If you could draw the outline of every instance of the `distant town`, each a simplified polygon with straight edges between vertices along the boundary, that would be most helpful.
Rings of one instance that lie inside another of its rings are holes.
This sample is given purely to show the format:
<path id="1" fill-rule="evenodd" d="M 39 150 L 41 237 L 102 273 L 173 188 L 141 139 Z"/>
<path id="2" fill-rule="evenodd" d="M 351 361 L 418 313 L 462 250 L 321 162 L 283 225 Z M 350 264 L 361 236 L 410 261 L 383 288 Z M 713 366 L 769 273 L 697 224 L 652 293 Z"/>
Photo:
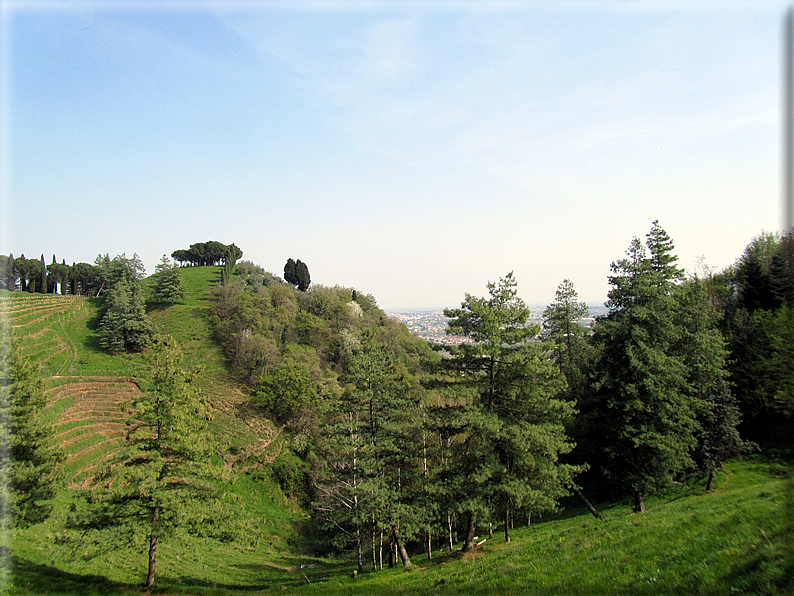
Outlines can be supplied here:
<path id="1" fill-rule="evenodd" d="M 449 345 L 463 343 L 471 341 L 468 337 L 447 335 L 446 330 L 448 318 L 444 316 L 443 311 L 439 309 L 431 310 L 409 310 L 393 309 L 385 311 L 389 316 L 405 324 L 413 335 L 420 337 L 430 342 Z M 590 326 L 594 323 L 595 317 L 606 313 L 604 306 L 600 305 L 589 305 L 591 317 L 580 320 L 583 325 Z M 546 305 L 530 305 L 531 313 L 529 322 L 533 324 L 541 324 L 543 319 L 542 315 Z"/>

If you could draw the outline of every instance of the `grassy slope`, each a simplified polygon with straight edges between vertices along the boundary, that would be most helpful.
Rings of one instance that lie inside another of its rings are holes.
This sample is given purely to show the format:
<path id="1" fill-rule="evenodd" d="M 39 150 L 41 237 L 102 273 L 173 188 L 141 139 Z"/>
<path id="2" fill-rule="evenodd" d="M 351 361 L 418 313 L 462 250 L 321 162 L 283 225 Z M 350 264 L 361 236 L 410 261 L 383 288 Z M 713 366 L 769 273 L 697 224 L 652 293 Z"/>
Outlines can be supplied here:
<path id="1" fill-rule="evenodd" d="M 172 544 L 163 554 L 168 560 L 154 593 L 170 594 L 264 594 L 273 592 L 291 594 L 563 594 L 784 594 L 792 572 L 791 500 L 791 481 L 785 478 L 791 461 L 780 463 L 760 456 L 741 462 L 732 462 L 712 493 L 706 494 L 701 483 L 681 488 L 677 494 L 648 502 L 649 511 L 646 515 L 631 514 L 628 501 L 603 508 L 608 520 L 600 523 L 578 507 L 525 528 L 515 528 L 511 545 L 497 535 L 473 555 L 446 554 L 429 561 L 423 556 L 415 557 L 413 570 L 394 569 L 350 578 L 353 566 L 303 557 L 266 558 L 259 554 L 198 543 L 178 551 Z M 86 575 L 100 570 L 73 564 L 66 573 L 45 562 L 60 555 L 43 538 L 39 544 L 31 544 L 25 560 L 18 568 L 11 594 L 107 594 L 140 592 L 129 580 L 103 579 Z M 300 564 L 315 565 L 301 571 Z"/>
<path id="2" fill-rule="evenodd" d="M 794 568 L 791 532 L 791 497 L 786 498 L 785 470 L 792 464 L 759 457 L 728 465 L 729 474 L 719 478 L 716 492 L 706 495 L 701 485 L 682 488 L 678 494 L 650 502 L 648 515 L 632 515 L 627 502 L 603 508 L 609 520 L 600 523 L 575 506 L 556 518 L 549 517 L 529 528 L 516 528 L 509 546 L 498 535 L 472 555 L 452 554 L 436 558 L 414 557 L 414 570 L 396 569 L 349 578 L 352 565 L 298 555 L 294 525 L 301 519 L 272 484 L 255 482 L 251 476 L 241 475 L 229 489 L 238 494 L 268 534 L 253 550 L 198 540 L 160 545 L 156 593 L 202 594 L 269 593 L 335 594 L 409 593 L 414 594 L 679 594 L 784 593 L 784 585 Z M 100 559 L 86 560 L 55 541 L 59 520 L 65 514 L 73 494 L 67 491 L 59 500 L 54 518 L 40 526 L 13 534 L 15 572 L 9 594 L 100 594 L 135 593 L 146 569 L 143 554 L 127 550 L 109 553 Z M 217 407 L 215 422 L 228 444 L 239 447 L 262 445 L 273 439 L 273 430 L 247 419 L 241 389 L 230 375 L 218 346 L 209 340 L 205 291 L 219 276 L 216 268 L 198 268 L 184 271 L 191 294 L 184 304 L 166 308 L 155 307 L 150 314 L 160 328 L 176 336 L 189 359 L 205 366 L 197 382 Z M 60 305 L 48 317 L 17 313 L 17 324 L 23 325 L 25 351 L 51 375 L 50 386 L 70 386 L 89 377 L 134 377 L 146 370 L 143 355 L 109 356 L 97 350 L 93 333 L 86 325 L 97 305 L 89 301 L 71 301 L 69 306 Z M 67 406 L 58 402 L 45 414 L 55 421 Z"/>
<path id="3" fill-rule="evenodd" d="M 53 425 L 67 452 L 66 473 L 73 485 L 79 485 L 90 471 L 118 447 L 123 435 L 123 405 L 138 388 L 133 380 L 145 378 L 148 368 L 146 354 L 122 354 L 111 356 L 100 350 L 92 323 L 101 300 L 0 292 L 2 311 L 13 327 L 27 357 L 41 365 L 51 403 L 42 414 Z M 246 389 L 231 375 L 220 347 L 213 341 L 208 318 L 207 290 L 220 279 L 220 267 L 187 268 L 182 271 L 189 295 L 182 303 L 169 306 L 154 305 L 148 310 L 159 331 L 175 336 L 189 366 L 201 365 L 195 385 L 208 398 L 214 410 L 212 423 L 223 446 L 222 457 L 240 471 L 257 462 L 273 460 L 282 448 L 278 430 L 262 418 L 254 416 L 246 404 Z M 47 591 L 71 577 L 81 586 L 75 592 L 82 593 L 87 589 L 82 574 L 94 574 L 122 584 L 137 585 L 146 566 L 143 556 L 133 551 L 120 551 L 86 562 L 54 542 L 60 523 L 76 493 L 70 489 L 58 498 L 51 521 L 28 530 L 15 532 L 11 538 L 19 577 L 28 577 L 25 583 L 42 581 Z M 294 526 L 304 517 L 266 476 L 256 483 L 249 475 L 238 474 L 228 490 L 238 494 L 263 531 L 263 538 L 254 550 L 236 550 L 238 564 L 253 568 L 258 565 L 276 570 L 290 566 L 299 542 Z M 222 582 L 227 576 L 217 562 L 228 558 L 229 547 L 195 540 L 189 544 L 162 544 L 158 579 L 175 581 L 181 574 L 182 560 L 194 561 L 187 575 Z"/>

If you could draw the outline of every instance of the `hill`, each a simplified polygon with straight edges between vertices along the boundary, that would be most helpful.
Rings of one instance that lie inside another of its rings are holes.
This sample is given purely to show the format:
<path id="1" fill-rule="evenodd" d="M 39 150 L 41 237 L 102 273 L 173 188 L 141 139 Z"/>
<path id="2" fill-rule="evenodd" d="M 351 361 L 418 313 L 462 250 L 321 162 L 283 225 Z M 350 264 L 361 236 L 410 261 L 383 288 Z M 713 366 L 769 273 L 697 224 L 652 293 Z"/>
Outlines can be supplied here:
<path id="1" fill-rule="evenodd" d="M 307 515 L 270 463 L 292 457 L 293 438 L 250 404 L 251 378 L 228 357 L 232 344 L 221 345 L 208 292 L 220 279 L 221 267 L 189 267 L 182 270 L 189 296 L 174 306 L 150 304 L 146 310 L 159 329 L 175 337 L 192 364 L 203 365 L 195 383 L 212 405 L 212 429 L 222 442 L 221 461 L 233 473 L 225 488 L 244 503 L 257 538 L 252 544 L 222 545 L 199 537 L 160 546 L 156 592 L 179 594 L 291 593 L 368 594 L 377 592 L 489 594 L 496 593 L 585 594 L 732 593 L 771 594 L 786 592 L 794 565 L 792 493 L 790 453 L 768 454 L 730 463 L 711 494 L 694 478 L 663 499 L 649 500 L 649 514 L 631 514 L 628 501 L 600 506 L 608 521 L 599 523 L 574 503 L 566 502 L 566 510 L 522 528 L 518 517 L 510 545 L 491 537 L 473 553 L 443 552 L 436 546 L 435 558 L 415 554 L 413 570 L 392 569 L 350 577 L 355 567 L 340 550 L 337 558 L 317 557 L 308 533 Z M 12 594 L 97 594 L 138 593 L 146 568 L 140 552 L 123 548 L 89 560 L 75 544 L 62 541 L 62 523 L 75 497 L 93 473 L 121 444 L 129 400 L 139 392 L 149 369 L 147 353 L 109 355 L 99 349 L 94 322 L 102 301 L 76 296 L 0 295 L 0 305 L 30 359 L 41 364 L 48 386 L 49 405 L 43 413 L 68 453 L 66 468 L 70 489 L 59 497 L 50 521 L 10 535 L 13 571 L 7 589 Z M 237 321 L 243 327 L 313 347 L 321 382 L 335 390 L 333 345 L 345 313 L 336 307 L 350 298 L 346 289 L 318 287 L 316 293 L 286 294 L 283 289 L 247 293 L 235 304 Z M 384 317 L 373 301 L 346 324 L 375 329 L 396 351 L 421 351 L 404 329 Z M 288 315 L 301 324 L 278 328 L 279 317 Z M 246 307 L 247 300 L 265 305 L 258 312 Z M 422 549 L 418 541 L 408 545 L 414 554 Z"/>
<path id="2" fill-rule="evenodd" d="M 4 292 L 0 299 L 0 314 L 6 318 L 28 359 L 39 364 L 47 384 L 48 407 L 40 414 L 50 425 L 67 455 L 65 469 L 69 490 L 60 496 L 49 522 L 12 536 L 15 556 L 31 548 L 53 550 L 53 538 L 78 490 L 86 486 L 91 476 L 122 445 L 131 398 L 140 392 L 149 369 L 147 353 L 110 355 L 98 348 L 95 318 L 103 300 L 94 298 Z M 189 357 L 190 364 L 202 366 L 194 383 L 211 404 L 213 432 L 221 442 L 223 464 L 232 470 L 232 484 L 226 488 L 243 500 L 253 516 L 259 517 L 260 546 L 250 555 L 278 566 L 282 558 L 291 559 L 298 540 L 294 527 L 306 515 L 283 495 L 276 481 L 263 469 L 282 452 L 281 431 L 249 406 L 250 389 L 236 378 L 210 329 L 208 291 L 219 279 L 221 267 L 195 267 L 182 270 L 189 296 L 175 306 L 149 305 L 149 314 L 159 331 L 172 335 Z M 56 555 L 48 558 L 47 564 L 78 573 L 87 572 L 133 583 L 143 561 L 139 553 L 119 552 L 98 561 L 77 563 L 65 548 L 55 548 Z M 185 550 L 175 547 L 174 561 L 184 556 Z M 186 552 L 207 551 L 192 543 Z M 169 553 L 166 545 L 162 563 L 168 568 Z"/>

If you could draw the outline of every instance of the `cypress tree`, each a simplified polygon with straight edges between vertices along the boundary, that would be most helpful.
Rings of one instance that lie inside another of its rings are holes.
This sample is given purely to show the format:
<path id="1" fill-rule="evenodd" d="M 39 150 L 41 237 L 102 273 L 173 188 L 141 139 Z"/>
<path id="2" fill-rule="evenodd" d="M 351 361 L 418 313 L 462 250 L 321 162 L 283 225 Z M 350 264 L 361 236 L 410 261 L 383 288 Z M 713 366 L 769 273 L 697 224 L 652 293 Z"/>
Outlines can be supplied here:
<path id="1" fill-rule="evenodd" d="M 297 260 L 295 264 L 295 274 L 296 276 L 298 289 L 301 291 L 306 291 L 310 285 L 311 281 L 309 271 L 307 265 L 300 260 Z"/>
<path id="2" fill-rule="evenodd" d="M 292 258 L 288 258 L 288 259 L 284 267 L 284 280 L 288 283 L 296 286 L 299 282 L 296 271 L 296 263 Z"/>
<path id="3" fill-rule="evenodd" d="M 39 285 L 39 292 L 43 294 L 48 293 L 48 284 L 46 262 L 42 253 L 40 260 L 41 260 L 41 269 Z"/>

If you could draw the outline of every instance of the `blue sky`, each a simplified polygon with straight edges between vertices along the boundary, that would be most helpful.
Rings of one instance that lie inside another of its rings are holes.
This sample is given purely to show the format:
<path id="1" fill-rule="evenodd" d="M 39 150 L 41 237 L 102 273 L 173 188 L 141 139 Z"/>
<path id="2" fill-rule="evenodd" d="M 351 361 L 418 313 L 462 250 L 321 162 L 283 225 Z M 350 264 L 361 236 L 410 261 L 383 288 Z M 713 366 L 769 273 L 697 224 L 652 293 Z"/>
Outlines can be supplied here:
<path id="1" fill-rule="evenodd" d="M 280 275 L 287 257 L 306 261 L 315 283 L 353 287 L 373 295 L 384 308 L 457 306 L 466 292 L 483 296 L 486 283 L 514 270 L 522 297 L 530 304 L 549 303 L 562 279 L 570 278 L 584 301 L 604 302 L 610 263 L 623 257 L 633 235 L 643 238 L 656 218 L 672 237 L 682 266 L 693 272 L 699 256 L 712 268 L 731 265 L 755 234 L 780 229 L 780 40 L 785 3 L 779 2 L 119 2 L 2 2 L 2 253 L 90 262 L 99 254 L 139 253 L 151 274 L 161 255 L 209 239 L 238 244 L 247 258 Z"/>

